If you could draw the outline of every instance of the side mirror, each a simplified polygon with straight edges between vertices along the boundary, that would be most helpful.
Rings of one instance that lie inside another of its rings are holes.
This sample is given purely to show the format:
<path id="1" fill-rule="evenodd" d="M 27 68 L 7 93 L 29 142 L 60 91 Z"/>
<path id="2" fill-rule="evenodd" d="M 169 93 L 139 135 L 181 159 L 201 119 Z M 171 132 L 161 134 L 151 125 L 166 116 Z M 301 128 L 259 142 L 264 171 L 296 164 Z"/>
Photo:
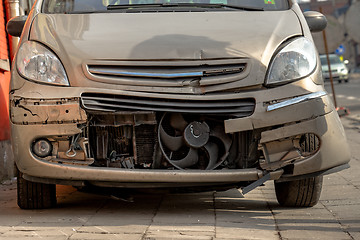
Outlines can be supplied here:
<path id="1" fill-rule="evenodd" d="M 6 28 L 7 32 L 12 36 L 16 37 L 20 37 L 24 26 L 27 19 L 27 16 L 25 15 L 21 16 L 18 16 L 13 18 L 8 21 Z"/>
<path id="2" fill-rule="evenodd" d="M 322 31 L 326 28 L 327 24 L 327 20 L 325 16 L 322 14 L 318 12 L 314 11 L 308 11 L 303 13 L 311 32 L 318 32 Z"/>

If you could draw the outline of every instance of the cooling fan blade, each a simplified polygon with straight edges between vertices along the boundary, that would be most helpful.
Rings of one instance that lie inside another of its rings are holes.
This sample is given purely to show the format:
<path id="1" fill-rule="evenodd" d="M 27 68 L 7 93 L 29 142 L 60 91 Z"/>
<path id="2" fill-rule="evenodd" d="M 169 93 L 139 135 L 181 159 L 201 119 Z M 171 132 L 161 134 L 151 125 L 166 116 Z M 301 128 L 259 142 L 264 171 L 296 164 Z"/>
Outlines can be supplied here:
<path id="1" fill-rule="evenodd" d="M 182 114 L 178 113 L 172 113 L 170 116 L 170 126 L 179 131 L 183 132 L 186 127 L 188 124 L 188 122 L 184 119 Z"/>
<path id="2" fill-rule="evenodd" d="M 222 164 L 227 157 L 228 157 L 230 148 L 232 143 L 232 139 L 226 134 L 223 127 L 219 125 L 218 125 L 211 129 L 210 130 L 210 134 L 209 134 L 211 138 L 209 140 L 203 148 L 204 148 L 208 155 L 209 162 L 206 168 L 206 170 L 211 170 L 215 169 Z M 219 140 L 217 140 L 213 139 L 215 138 Z"/>
<path id="3" fill-rule="evenodd" d="M 225 150 L 225 155 L 226 158 L 228 154 L 232 143 L 232 139 L 226 134 L 223 128 L 219 125 L 215 127 L 216 128 L 210 130 L 210 136 L 218 138 L 224 144 Z M 223 159 L 224 157 L 224 156 L 222 157 Z"/>
<path id="4" fill-rule="evenodd" d="M 169 150 L 173 151 L 177 151 L 184 145 L 183 138 L 182 136 L 178 136 L 176 137 L 168 135 L 165 131 L 161 125 L 160 124 L 159 129 L 161 141 Z"/>
<path id="5" fill-rule="evenodd" d="M 181 113 L 165 113 L 162 117 L 159 124 L 158 135 L 159 146 L 164 157 L 173 167 L 180 169 L 200 169 L 211 170 L 215 169 L 222 164 L 227 157 L 233 140 L 226 134 L 223 127 L 217 122 L 202 116 L 188 116 L 187 121 Z M 188 118 L 193 120 L 191 122 L 187 122 Z"/>
<path id="6" fill-rule="evenodd" d="M 193 148 L 189 148 L 189 152 L 188 153 L 183 159 L 177 160 L 172 160 L 170 161 L 178 167 L 181 168 L 185 168 L 190 167 L 196 164 L 197 164 L 199 158 L 197 150 Z"/>
<path id="7" fill-rule="evenodd" d="M 168 115 L 164 114 L 159 124 L 159 131 L 158 135 L 159 141 L 159 145 L 163 155 L 170 164 L 179 169 L 189 168 L 197 164 L 199 159 L 198 152 L 196 148 L 191 147 L 186 144 L 183 136 L 185 128 L 189 125 L 182 115 L 178 113 L 172 113 Z M 182 136 L 170 136 L 164 128 L 168 129 L 176 134 Z M 179 156 L 183 157 L 180 159 L 176 159 L 180 157 Z M 166 147 L 166 149 L 163 148 Z"/>
<path id="8" fill-rule="evenodd" d="M 219 149 L 216 143 L 210 142 L 208 142 L 204 147 L 208 154 L 209 159 L 208 166 L 207 165 L 206 170 L 208 170 L 213 169 L 216 165 L 218 159 Z"/>

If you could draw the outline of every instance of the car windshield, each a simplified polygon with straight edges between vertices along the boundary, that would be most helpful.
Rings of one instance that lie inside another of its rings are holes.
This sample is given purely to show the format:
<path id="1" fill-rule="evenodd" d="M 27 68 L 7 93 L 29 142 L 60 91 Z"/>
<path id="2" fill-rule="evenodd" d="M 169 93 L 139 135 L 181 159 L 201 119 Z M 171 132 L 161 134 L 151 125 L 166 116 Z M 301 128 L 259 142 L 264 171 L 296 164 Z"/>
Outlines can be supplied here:
<path id="1" fill-rule="evenodd" d="M 330 64 L 337 64 L 342 63 L 340 59 L 337 55 L 329 55 Z M 327 60 L 325 55 L 322 55 L 320 58 L 322 66 L 323 65 L 327 65 Z"/>
<path id="2" fill-rule="evenodd" d="M 43 7 L 43 12 L 48 13 L 65 13 L 70 14 L 79 13 L 100 12 L 115 11 L 123 9 L 136 8 L 156 8 L 169 7 L 176 8 L 176 7 L 217 9 L 232 10 L 265 11 L 284 10 L 289 9 L 288 0 L 44 0 Z"/>

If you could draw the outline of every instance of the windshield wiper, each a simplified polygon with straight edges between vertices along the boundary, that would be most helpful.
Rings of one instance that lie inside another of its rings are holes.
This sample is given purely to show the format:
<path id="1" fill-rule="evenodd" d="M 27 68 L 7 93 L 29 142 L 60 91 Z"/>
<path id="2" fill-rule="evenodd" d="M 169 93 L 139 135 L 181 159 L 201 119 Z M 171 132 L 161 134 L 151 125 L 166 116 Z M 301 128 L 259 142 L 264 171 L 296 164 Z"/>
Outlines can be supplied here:
<path id="1" fill-rule="evenodd" d="M 104 13 L 107 11 L 105 10 L 98 10 L 84 11 L 80 10 L 78 11 L 74 11 L 62 12 L 65 14 L 87 14 L 100 13 Z"/>
<path id="2" fill-rule="evenodd" d="M 107 10 L 111 10 L 124 9 L 135 8 L 139 8 L 156 7 L 162 7 L 163 4 L 122 4 L 120 5 L 109 5 L 107 6 Z"/>
<path id="3" fill-rule="evenodd" d="M 262 8 L 250 7 L 231 5 L 225 4 L 195 3 L 162 3 L 160 4 L 129 4 L 113 5 L 109 5 L 107 6 L 107 10 L 127 9 L 132 8 L 142 8 L 163 7 L 191 7 L 210 8 L 228 8 L 246 11 L 264 11 L 264 9 Z"/>
<path id="4" fill-rule="evenodd" d="M 235 5 L 223 4 L 207 4 L 209 5 L 213 5 L 218 6 L 222 8 L 229 8 L 241 10 L 246 11 L 264 11 L 264 9 L 263 8 L 255 7 L 239 6 Z"/>

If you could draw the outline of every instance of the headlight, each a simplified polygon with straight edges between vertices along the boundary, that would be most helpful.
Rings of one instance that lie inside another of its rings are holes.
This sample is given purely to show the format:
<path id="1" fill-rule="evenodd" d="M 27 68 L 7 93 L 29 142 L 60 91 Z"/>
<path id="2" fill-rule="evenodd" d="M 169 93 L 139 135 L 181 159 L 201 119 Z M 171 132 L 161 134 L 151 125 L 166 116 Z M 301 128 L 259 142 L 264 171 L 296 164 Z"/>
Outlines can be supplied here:
<path id="1" fill-rule="evenodd" d="M 296 39 L 292 41 L 284 47 L 276 54 L 271 63 L 267 75 L 266 84 L 274 84 L 283 83 L 299 79 L 307 76 L 313 72 L 316 66 L 317 57 L 317 53 L 314 44 L 306 38 L 302 37 Z"/>
<path id="2" fill-rule="evenodd" d="M 16 63 L 18 71 L 22 76 L 28 79 L 39 82 L 51 84 L 62 85 L 69 86 L 69 84 L 64 67 L 56 55 L 50 50 L 41 44 L 33 41 L 27 41 L 22 44 L 19 49 L 17 53 L 17 58 Z"/>

